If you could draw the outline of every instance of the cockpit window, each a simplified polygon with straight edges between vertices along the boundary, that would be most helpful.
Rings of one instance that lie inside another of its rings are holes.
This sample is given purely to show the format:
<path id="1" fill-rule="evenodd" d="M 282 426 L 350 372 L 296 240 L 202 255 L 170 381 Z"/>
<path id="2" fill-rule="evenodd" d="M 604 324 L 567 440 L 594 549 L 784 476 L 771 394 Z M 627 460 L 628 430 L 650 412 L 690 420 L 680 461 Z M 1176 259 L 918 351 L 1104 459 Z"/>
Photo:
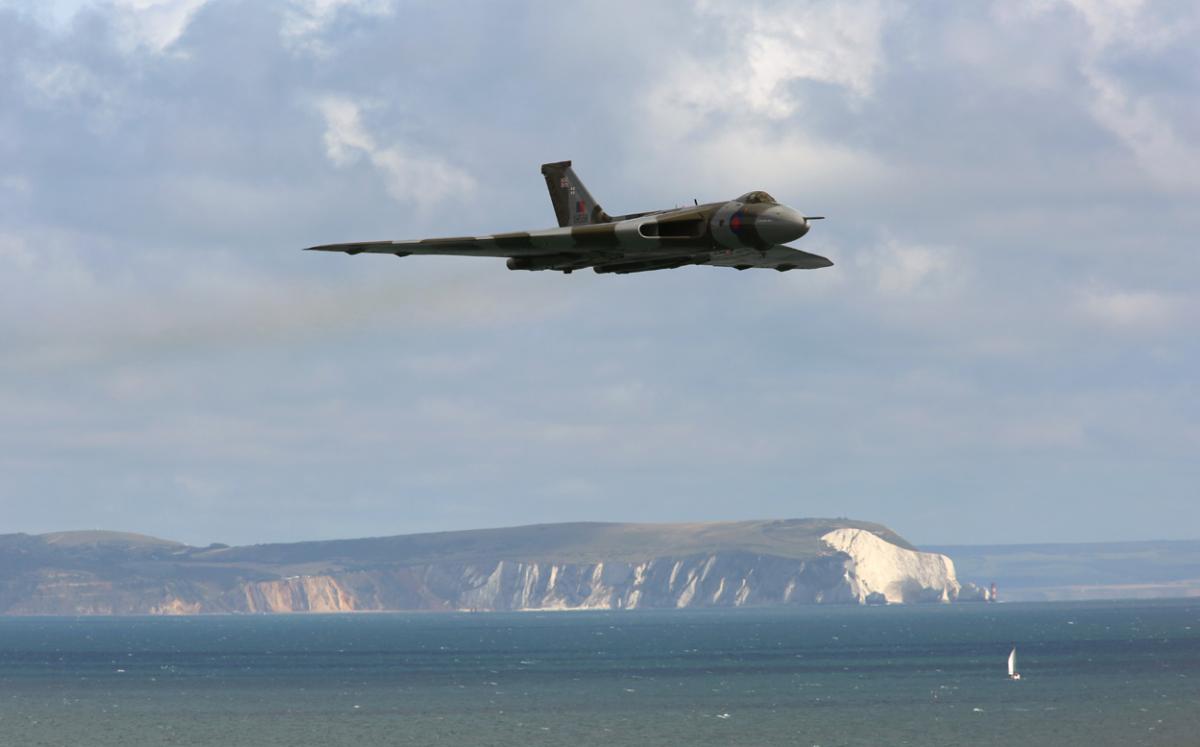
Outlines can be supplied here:
<path id="1" fill-rule="evenodd" d="M 764 191 L 753 191 L 740 196 L 736 201 L 749 204 L 776 204 L 777 202 L 773 197 Z"/>

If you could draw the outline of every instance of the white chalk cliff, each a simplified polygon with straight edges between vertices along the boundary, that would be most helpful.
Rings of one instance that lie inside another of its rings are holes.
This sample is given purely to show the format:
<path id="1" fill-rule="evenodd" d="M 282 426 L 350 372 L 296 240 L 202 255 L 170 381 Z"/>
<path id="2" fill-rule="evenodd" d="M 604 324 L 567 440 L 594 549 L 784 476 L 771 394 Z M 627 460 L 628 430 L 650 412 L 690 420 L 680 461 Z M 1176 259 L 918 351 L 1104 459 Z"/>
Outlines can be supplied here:
<path id="1" fill-rule="evenodd" d="M 917 551 L 885 526 L 843 519 L 792 519 L 788 520 L 655 525 L 579 523 L 322 542 L 254 546 L 197 548 L 129 535 L 96 532 L 46 536 L 0 535 L 0 614 L 169 614 L 459 610 L 630 609 L 948 602 L 961 592 L 952 561 L 944 555 Z"/>
<path id="2" fill-rule="evenodd" d="M 638 562 L 561 563 L 504 561 L 485 563 L 422 565 L 370 573 L 349 573 L 253 584 L 246 596 L 251 599 L 250 610 L 267 612 L 432 609 L 480 611 L 784 606 L 813 604 L 930 603 L 954 601 L 960 588 L 949 557 L 907 549 L 886 541 L 867 530 L 844 527 L 821 536 L 830 552 L 805 560 L 739 552 L 723 552 Z"/>
<path id="3" fill-rule="evenodd" d="M 945 555 L 910 550 L 888 542 L 866 530 L 854 528 L 840 528 L 823 535 L 821 539 L 833 549 L 849 556 L 850 561 L 847 565 L 847 579 L 859 600 L 865 602 L 875 594 L 879 594 L 890 603 L 943 602 L 954 601 L 961 587 L 955 576 L 953 561 Z"/>

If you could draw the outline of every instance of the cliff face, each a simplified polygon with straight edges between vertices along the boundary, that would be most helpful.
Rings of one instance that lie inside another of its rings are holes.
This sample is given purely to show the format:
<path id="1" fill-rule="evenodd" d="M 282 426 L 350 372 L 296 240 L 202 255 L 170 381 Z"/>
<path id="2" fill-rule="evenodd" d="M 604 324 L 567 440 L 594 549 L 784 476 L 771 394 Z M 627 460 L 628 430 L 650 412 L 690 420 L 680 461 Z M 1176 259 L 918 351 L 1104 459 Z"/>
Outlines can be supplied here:
<path id="1" fill-rule="evenodd" d="M 178 589 L 151 609 L 155 613 L 249 612 L 253 613 L 412 610 L 452 610 L 485 611 L 729 607 L 863 602 L 874 586 L 862 583 L 853 572 L 854 561 L 839 553 L 807 561 L 731 553 L 676 559 L 664 558 L 637 564 L 617 563 L 571 564 L 500 561 L 489 564 L 432 565 L 243 582 L 234 589 L 214 596 L 207 588 Z M 88 607 L 91 612 L 112 611 Z"/>
<path id="2" fill-rule="evenodd" d="M 919 552 L 902 548 L 883 540 L 868 531 L 852 528 L 843 528 L 828 533 L 821 538 L 832 548 L 849 556 L 851 565 L 848 575 L 852 576 L 857 596 L 864 601 L 873 594 L 880 594 L 890 603 L 944 602 L 956 600 L 961 587 L 956 578 L 953 561 L 945 555 Z"/>
<path id="3" fill-rule="evenodd" d="M 740 553 L 724 553 L 680 558 L 661 558 L 641 563 L 607 562 L 577 564 L 500 561 L 493 563 L 426 565 L 382 573 L 352 574 L 330 580 L 341 587 L 344 598 L 353 600 L 357 609 L 393 609 L 398 602 L 408 609 L 517 610 L 614 609 L 758 606 L 824 603 L 851 603 L 859 601 L 846 572 L 846 558 L 834 555 L 803 561 Z M 380 591 L 405 590 L 404 600 Z"/>
<path id="4" fill-rule="evenodd" d="M 244 582 L 240 590 L 244 593 L 244 606 L 236 605 L 236 599 L 232 605 L 239 612 L 266 613 L 302 611 L 321 612 L 344 612 L 364 609 L 351 585 L 332 576 L 304 576 L 271 581 Z"/>
<path id="5" fill-rule="evenodd" d="M 127 550 L 125 558 L 113 545 L 102 548 L 110 567 L 101 567 L 95 552 L 75 545 L 69 569 L 38 568 L 28 552 L 22 556 L 27 573 L 7 573 L 0 564 L 0 614 L 156 614 L 322 612 L 406 610 L 535 610 L 730 607 L 887 602 L 942 602 L 954 600 L 959 590 L 952 562 L 945 556 L 923 553 L 881 538 L 892 535 L 859 526 L 842 526 L 829 531 L 830 522 L 811 524 L 812 541 L 802 543 L 802 551 L 791 552 L 805 528 L 795 521 L 757 523 L 742 545 L 762 550 L 767 537 L 788 539 L 773 552 L 739 550 L 728 525 L 688 525 L 724 538 L 718 551 L 661 556 L 652 545 L 644 550 L 648 558 L 594 559 L 604 548 L 580 552 L 576 543 L 571 552 L 586 556 L 574 561 L 477 557 L 497 550 L 445 553 L 454 556 L 432 561 L 425 539 L 421 557 L 406 557 L 385 539 L 310 545 L 317 547 L 279 546 L 203 549 L 166 544 Z M 679 544 L 677 525 L 672 526 L 672 550 L 697 544 Z M 563 556 L 566 551 L 542 549 L 542 555 Z M 578 524 L 569 534 L 577 544 L 581 531 Z M 615 525 L 600 525 L 608 538 Z M 633 525 L 648 537 L 647 525 Z M 0 541 L 0 562 L 4 561 L 4 545 Z"/>

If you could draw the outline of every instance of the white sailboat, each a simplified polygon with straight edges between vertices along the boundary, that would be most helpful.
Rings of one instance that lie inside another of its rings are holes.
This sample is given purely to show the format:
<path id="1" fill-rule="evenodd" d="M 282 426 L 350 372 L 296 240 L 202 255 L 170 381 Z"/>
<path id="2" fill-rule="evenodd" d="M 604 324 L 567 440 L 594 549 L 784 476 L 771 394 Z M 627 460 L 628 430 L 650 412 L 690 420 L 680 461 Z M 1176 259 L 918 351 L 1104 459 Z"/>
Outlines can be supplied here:
<path id="1" fill-rule="evenodd" d="M 1014 645 L 1009 655 L 1007 667 L 1008 667 L 1008 677 L 1013 680 L 1021 680 L 1021 675 L 1016 670 L 1016 649 Z"/>

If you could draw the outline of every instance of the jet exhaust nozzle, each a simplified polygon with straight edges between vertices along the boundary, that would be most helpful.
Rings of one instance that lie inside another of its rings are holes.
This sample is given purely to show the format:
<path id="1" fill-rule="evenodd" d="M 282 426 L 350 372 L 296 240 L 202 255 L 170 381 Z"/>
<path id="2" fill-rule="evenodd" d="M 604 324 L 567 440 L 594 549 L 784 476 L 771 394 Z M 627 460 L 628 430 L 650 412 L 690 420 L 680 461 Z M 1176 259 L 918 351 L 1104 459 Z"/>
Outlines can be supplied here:
<path id="1" fill-rule="evenodd" d="M 577 255 L 555 254 L 553 255 L 543 255 L 528 257 L 512 257 L 507 260 L 506 265 L 509 270 L 525 270 L 532 271 L 555 270 L 572 270 L 588 264 Z"/>
<path id="2" fill-rule="evenodd" d="M 534 262 L 532 258 L 518 257 L 514 257 L 507 260 L 506 265 L 509 270 L 529 270 L 534 269 Z"/>

